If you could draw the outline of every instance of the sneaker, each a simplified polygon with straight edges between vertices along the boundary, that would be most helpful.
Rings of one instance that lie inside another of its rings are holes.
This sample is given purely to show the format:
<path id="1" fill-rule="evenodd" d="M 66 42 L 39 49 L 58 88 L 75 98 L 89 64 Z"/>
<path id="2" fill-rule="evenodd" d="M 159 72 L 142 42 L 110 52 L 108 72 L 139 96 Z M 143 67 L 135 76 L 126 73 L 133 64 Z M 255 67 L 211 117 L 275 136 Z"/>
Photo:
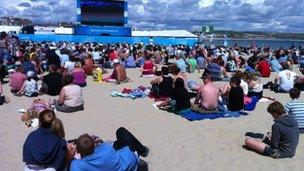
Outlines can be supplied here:
<path id="1" fill-rule="evenodd" d="M 139 154 L 139 155 L 143 157 L 147 157 L 149 153 L 149 148 L 145 146 L 145 151 L 143 153 Z"/>

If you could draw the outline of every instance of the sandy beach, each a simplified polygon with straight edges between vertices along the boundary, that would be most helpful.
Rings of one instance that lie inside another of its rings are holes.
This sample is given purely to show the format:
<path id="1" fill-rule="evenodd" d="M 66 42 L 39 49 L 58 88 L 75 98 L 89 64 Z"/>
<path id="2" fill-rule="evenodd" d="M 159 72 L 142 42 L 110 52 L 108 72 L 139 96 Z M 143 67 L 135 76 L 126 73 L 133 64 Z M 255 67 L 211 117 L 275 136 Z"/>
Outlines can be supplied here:
<path id="1" fill-rule="evenodd" d="M 271 158 L 262 156 L 242 148 L 245 139 L 244 134 L 248 131 L 265 133 L 270 131 L 273 120 L 270 114 L 267 113 L 266 109 L 269 103 L 258 103 L 256 109 L 247 116 L 243 116 L 238 118 L 230 118 L 211 120 L 207 120 L 191 122 L 179 116 L 156 109 L 152 107 L 153 100 L 148 98 L 137 99 L 135 100 L 116 97 L 110 97 L 111 91 L 115 90 L 120 91 L 125 87 L 133 88 L 140 85 L 148 86 L 151 78 L 139 78 L 139 69 L 127 69 L 127 73 L 133 82 L 120 85 L 116 85 L 109 83 L 99 83 L 93 82 L 91 77 L 87 78 L 88 86 L 83 89 L 85 101 L 85 111 L 68 114 L 57 112 L 57 116 L 63 121 L 67 140 L 75 138 L 84 133 L 99 135 L 105 140 L 113 140 L 115 137 L 115 130 L 122 126 L 128 129 L 146 145 L 150 148 L 150 153 L 148 157 L 144 159 L 148 162 L 150 171 L 165 171 L 169 170 L 180 171 L 223 170 L 302 170 L 304 165 L 303 155 L 304 151 L 304 138 L 301 134 L 299 143 L 295 157 L 291 159 L 280 159 L 276 160 Z M 0 171 L 7 171 L 23 170 L 24 163 L 22 161 L 22 147 L 27 135 L 36 128 L 27 128 L 20 118 L 22 116 L 17 111 L 22 108 L 27 108 L 31 103 L 32 99 L 25 97 L 15 97 L 10 93 L 8 84 L 4 84 L 4 94 L 11 98 L 11 103 L 0 106 L 1 121 L 0 119 Z M 289 94 L 276 94 L 268 90 L 264 90 L 264 95 L 272 97 L 284 104 L 290 100 Z M 189 75 L 190 79 L 202 82 L 200 79 L 201 73 L 197 73 Z M 274 79 L 276 73 L 272 73 L 271 78 L 267 79 L 262 79 L 263 83 Z M 40 98 L 48 99 L 52 97 L 43 95 Z M 223 82 L 217 82 L 216 85 L 223 85 Z M 295 65 L 294 70 L 299 70 Z"/>

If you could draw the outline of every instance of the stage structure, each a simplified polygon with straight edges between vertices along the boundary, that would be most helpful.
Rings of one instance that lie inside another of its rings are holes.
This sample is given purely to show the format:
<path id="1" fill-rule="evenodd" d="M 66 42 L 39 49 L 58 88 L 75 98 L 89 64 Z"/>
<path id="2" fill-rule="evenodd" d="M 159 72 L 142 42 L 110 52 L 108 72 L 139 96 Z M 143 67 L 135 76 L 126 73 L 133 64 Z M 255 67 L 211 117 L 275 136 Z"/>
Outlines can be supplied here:
<path id="1" fill-rule="evenodd" d="M 128 19 L 128 5 L 126 1 L 122 0 L 77 0 L 77 24 L 75 27 L 75 35 L 79 35 L 102 36 L 110 36 L 131 37 L 131 28 L 126 26 Z"/>

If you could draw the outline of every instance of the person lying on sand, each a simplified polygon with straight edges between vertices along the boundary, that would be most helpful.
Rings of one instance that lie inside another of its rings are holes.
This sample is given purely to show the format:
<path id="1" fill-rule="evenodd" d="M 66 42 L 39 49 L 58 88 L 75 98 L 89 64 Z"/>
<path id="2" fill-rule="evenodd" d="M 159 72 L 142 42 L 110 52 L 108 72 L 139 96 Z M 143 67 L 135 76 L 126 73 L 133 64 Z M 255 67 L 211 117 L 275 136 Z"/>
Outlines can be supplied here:
<path id="1" fill-rule="evenodd" d="M 116 135 L 117 139 L 113 144 L 109 142 L 104 142 L 98 138 L 94 140 L 89 134 L 84 134 L 75 140 L 70 141 L 75 143 L 72 146 L 71 151 L 74 151 L 74 155 L 78 153 L 77 159 L 72 160 L 70 167 L 70 171 L 77 171 L 88 170 L 92 171 L 107 170 L 115 171 L 124 170 L 133 171 L 137 171 L 140 166 L 139 160 L 139 156 L 145 157 L 149 154 L 149 149 L 141 144 L 138 139 L 125 128 L 121 127 L 116 131 Z"/>

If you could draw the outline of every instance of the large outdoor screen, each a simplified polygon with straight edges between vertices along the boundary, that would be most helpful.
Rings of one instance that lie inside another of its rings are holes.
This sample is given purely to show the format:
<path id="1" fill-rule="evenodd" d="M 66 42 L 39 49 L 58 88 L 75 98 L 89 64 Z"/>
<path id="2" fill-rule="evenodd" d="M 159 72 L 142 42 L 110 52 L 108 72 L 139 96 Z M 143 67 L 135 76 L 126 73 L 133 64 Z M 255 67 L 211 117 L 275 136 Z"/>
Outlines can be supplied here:
<path id="1" fill-rule="evenodd" d="M 124 26 L 125 23 L 126 25 L 127 19 L 127 2 L 123 1 L 115 0 L 78 0 L 78 5 L 77 3 L 78 8 L 77 10 L 78 18 L 78 22 L 84 25 L 94 25 L 113 26 Z"/>

